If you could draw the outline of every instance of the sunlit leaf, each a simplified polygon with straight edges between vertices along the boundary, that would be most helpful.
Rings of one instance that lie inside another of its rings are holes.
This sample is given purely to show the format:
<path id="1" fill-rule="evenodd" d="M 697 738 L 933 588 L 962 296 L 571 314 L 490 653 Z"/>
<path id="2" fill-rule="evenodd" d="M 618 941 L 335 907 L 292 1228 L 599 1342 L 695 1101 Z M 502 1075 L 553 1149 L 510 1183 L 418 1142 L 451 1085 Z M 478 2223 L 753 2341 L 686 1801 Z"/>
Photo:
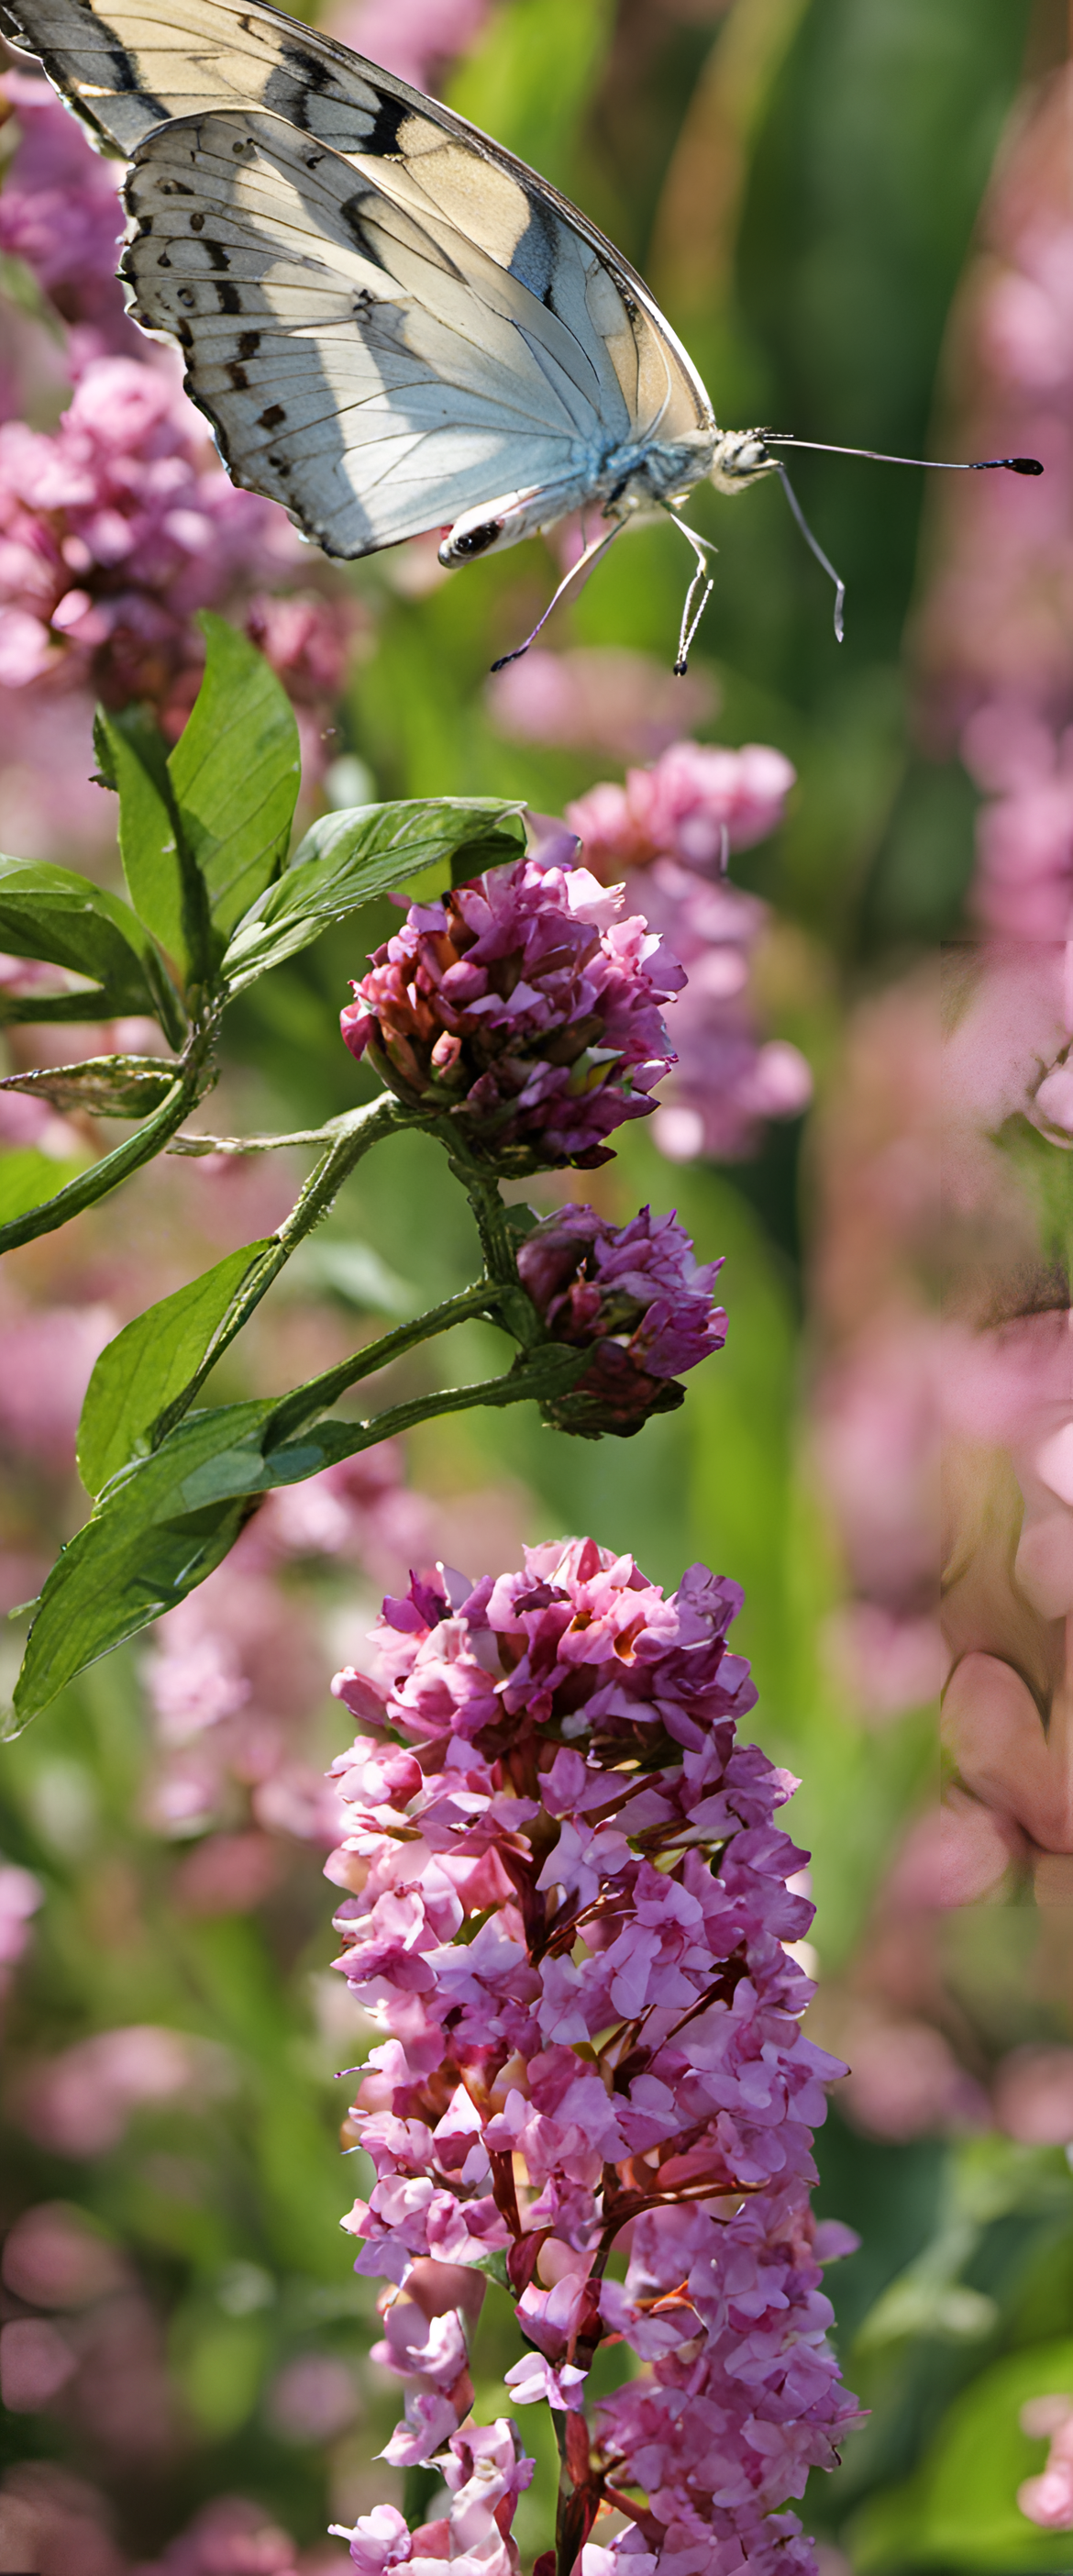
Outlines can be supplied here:
<path id="1" fill-rule="evenodd" d="M 116 1055 L 91 1058 L 74 1064 L 40 1068 L 0 1080 L 0 1092 L 9 1091 L 47 1100 L 52 1107 L 61 1112 L 81 1110 L 91 1115 L 141 1119 L 160 1105 L 175 1080 L 175 1067 L 150 1056 Z"/>
<path id="2" fill-rule="evenodd" d="M 503 1378 L 402 1404 L 373 1420 L 313 1419 L 326 1400 L 320 1379 L 280 1399 L 253 1401 L 191 1414 L 150 1454 L 114 1476 L 84 1527 L 67 1545 L 46 1580 L 14 1694 L 13 1719 L 22 1724 L 40 1712 L 77 1673 L 176 1605 L 218 1565 L 234 1543 L 259 1493 L 300 1482 L 437 1412 L 544 1399 L 570 1384 L 585 1361 L 585 1354 L 558 1345 L 531 1356 Z"/>
<path id="3" fill-rule="evenodd" d="M 223 619 L 207 611 L 200 620 L 207 638 L 207 662 L 199 694 L 184 731 L 168 759 L 169 780 L 179 811 L 183 839 L 206 884 L 214 926 L 226 936 L 275 876 L 286 854 L 300 779 L 299 737 L 291 703 L 265 657 Z"/>
<path id="4" fill-rule="evenodd" d="M 77 1435 L 77 1463 L 85 1488 L 93 1496 L 139 1453 L 156 1418 L 189 1382 L 202 1361 L 215 1332 L 241 1284 L 268 1246 L 267 1237 L 240 1248 L 202 1275 L 134 1318 L 101 1352 L 90 1380 Z"/>
<path id="5" fill-rule="evenodd" d="M 102 773 L 119 794 L 119 845 L 127 887 L 135 912 L 176 966 L 183 983 L 206 976 L 210 965 L 208 902 L 203 880 L 183 843 L 167 768 L 166 745 L 148 711 L 134 706 L 111 718 L 98 709 L 95 724 L 95 742 Z"/>
<path id="6" fill-rule="evenodd" d="M 258 975 L 309 944 L 325 926 L 387 892 L 407 889 L 421 876 L 424 897 L 524 855 L 525 835 L 521 804 L 494 799 L 442 798 L 371 806 L 325 815 L 307 833 L 290 867 L 238 929 L 226 953 L 222 971 L 232 990 L 239 990 Z"/>
<path id="7" fill-rule="evenodd" d="M 41 1008 L 40 1017 L 87 1018 L 143 1013 L 159 1019 L 171 1036 L 179 1008 L 152 946 L 131 910 L 83 876 L 46 862 L 0 857 L 0 949 L 16 956 L 43 960 L 93 980 L 84 998 L 64 996 L 62 1010 Z M 9 1016 L 36 1017 L 33 996 L 26 996 L 27 1005 Z M 181 1019 L 175 1035 L 182 1038 Z"/>

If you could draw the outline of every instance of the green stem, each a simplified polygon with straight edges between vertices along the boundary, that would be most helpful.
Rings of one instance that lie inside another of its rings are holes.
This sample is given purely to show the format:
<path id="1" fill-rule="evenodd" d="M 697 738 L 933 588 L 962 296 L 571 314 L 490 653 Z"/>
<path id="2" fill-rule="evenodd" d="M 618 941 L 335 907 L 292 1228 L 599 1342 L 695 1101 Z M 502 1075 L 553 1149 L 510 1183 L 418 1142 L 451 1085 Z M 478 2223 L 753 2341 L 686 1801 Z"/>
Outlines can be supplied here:
<path id="1" fill-rule="evenodd" d="M 436 1418 L 481 1406 L 500 1408 L 525 1400 L 544 1401 L 567 1390 L 586 1363 L 587 1355 L 556 1344 L 545 1351 L 517 1362 L 513 1370 L 500 1377 L 412 1399 L 361 1422 L 322 1426 L 339 1435 L 331 1440 L 331 1460 L 321 1457 L 302 1472 L 306 1475 L 316 1473 L 321 1466 L 352 1455 Z M 286 1445 L 274 1454 L 286 1456 Z M 272 1482 L 300 1481 L 280 1477 Z"/>
<path id="2" fill-rule="evenodd" d="M 106 1195 L 138 1169 L 155 1157 L 189 1114 L 204 1087 L 204 1078 L 216 1031 L 216 1020 L 212 1017 L 195 1032 L 175 1083 L 153 1115 L 129 1138 L 66 1184 L 53 1197 L 0 1226 L 0 1255 L 61 1226 Z"/>
<path id="3" fill-rule="evenodd" d="M 301 1241 L 329 1210 L 344 1181 L 371 1147 L 406 1119 L 387 1093 L 333 1122 L 329 1148 L 307 1179 L 292 1209 L 277 1231 L 269 1247 L 249 1273 L 215 1331 L 195 1373 L 150 1427 L 150 1446 L 156 1450 L 185 1413 L 219 1357 L 242 1328 Z"/>
<path id="4" fill-rule="evenodd" d="M 200 1134 L 177 1135 L 166 1149 L 169 1155 L 194 1158 L 218 1154 L 237 1156 L 312 1145 L 329 1145 L 342 1134 L 349 1132 L 355 1117 L 361 1113 L 349 1112 L 345 1117 L 331 1120 L 318 1127 L 288 1132 L 254 1134 L 246 1137 L 223 1137 Z"/>
<path id="5" fill-rule="evenodd" d="M 464 1188 L 476 1223 L 488 1276 L 504 1288 L 503 1320 L 523 1348 L 535 1347 L 545 1339 L 543 1328 L 532 1302 L 519 1282 L 515 1242 L 494 1170 L 471 1152 L 449 1121 L 437 1121 L 430 1129 L 447 1154 L 451 1170 Z"/>
<path id="6" fill-rule="evenodd" d="M 368 1345 L 283 1398 L 272 1421 L 272 1440 L 285 1439 L 308 1421 L 313 1413 L 324 1410 L 363 1378 L 379 1372 L 411 1349 L 455 1325 L 478 1316 L 496 1316 L 500 1300 L 498 1288 L 483 1279 Z M 419 1418 L 428 1418 L 427 1408 L 439 1404 L 439 1397 L 416 1399 L 424 1409 Z"/>

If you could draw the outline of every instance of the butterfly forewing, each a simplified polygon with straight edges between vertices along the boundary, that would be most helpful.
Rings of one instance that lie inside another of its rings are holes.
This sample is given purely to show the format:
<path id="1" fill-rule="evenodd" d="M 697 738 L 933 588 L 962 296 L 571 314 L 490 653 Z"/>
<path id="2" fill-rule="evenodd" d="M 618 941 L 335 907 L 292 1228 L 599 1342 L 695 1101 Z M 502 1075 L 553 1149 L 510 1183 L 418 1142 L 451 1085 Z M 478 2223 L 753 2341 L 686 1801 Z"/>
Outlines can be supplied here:
<path id="1" fill-rule="evenodd" d="M 284 502 L 330 552 L 357 554 L 454 519 L 502 493 L 547 495 L 547 522 L 584 499 L 616 450 L 707 439 L 715 426 L 702 383 L 641 281 L 592 225 L 530 171 L 436 102 L 271 7 L 204 0 L 0 0 L 0 22 L 41 57 L 52 78 L 113 146 L 137 157 L 129 198 L 136 229 L 124 261 L 141 320 L 182 340 L 190 389 L 213 419 L 235 478 Z"/>

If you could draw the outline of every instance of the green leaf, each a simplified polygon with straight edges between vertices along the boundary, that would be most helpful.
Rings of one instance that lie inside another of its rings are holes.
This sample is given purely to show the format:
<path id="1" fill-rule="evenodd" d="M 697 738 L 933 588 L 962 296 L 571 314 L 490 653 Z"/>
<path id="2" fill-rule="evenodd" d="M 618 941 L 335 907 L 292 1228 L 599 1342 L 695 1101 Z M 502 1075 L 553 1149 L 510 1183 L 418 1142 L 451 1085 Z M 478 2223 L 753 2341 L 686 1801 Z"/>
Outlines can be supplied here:
<path id="1" fill-rule="evenodd" d="M 126 883 L 134 911 L 176 966 L 182 985 L 205 978 L 211 965 L 207 896 L 204 883 L 183 841 L 168 772 L 166 747 L 156 723 L 144 708 L 132 707 L 111 718 L 98 709 L 95 721 L 95 746 L 104 775 L 120 794 L 119 843 Z"/>
<path id="2" fill-rule="evenodd" d="M 981 2372 L 946 2411 L 919 2471 L 902 2485 L 873 2496 L 854 2519 L 850 2534 L 854 2566 L 861 2576 L 901 2576 L 915 2568 L 965 2572 L 965 2576 L 1032 2576 L 1038 2571 L 1068 2571 L 1071 2557 L 1069 2533 L 1043 2533 L 1022 2515 L 1016 2502 L 1018 2485 L 1044 2467 L 1046 2444 L 1025 2435 L 1020 2428 L 1020 2411 L 1029 2399 L 1073 2390 L 1073 2342 L 1067 2339 L 1020 2351 Z"/>
<path id="3" fill-rule="evenodd" d="M 362 807 L 321 817 L 304 838 L 291 865 L 239 927 L 225 955 L 222 971 L 233 992 L 310 943 L 327 923 L 339 919 L 386 892 L 412 888 L 415 878 L 424 878 L 422 893 L 429 896 L 524 855 L 525 835 L 522 805 L 495 799 L 438 798 Z"/>
<path id="4" fill-rule="evenodd" d="M 77 1160 L 58 1161 L 34 1148 L 17 1148 L 0 1153 L 0 1223 L 16 1220 L 54 1193 L 59 1184 L 69 1181 L 82 1166 Z"/>
<path id="5" fill-rule="evenodd" d="M 76 1675 L 184 1599 L 220 1563 L 238 1537 L 257 1495 L 305 1479 L 434 1414 L 547 1397 L 573 1380 L 585 1355 L 556 1345 L 537 1354 L 501 1378 L 400 1404 L 372 1420 L 310 1420 L 325 1400 L 321 1379 L 283 1398 L 247 1402 L 188 1415 L 151 1455 L 124 1467 L 103 1492 L 90 1518 L 62 1552 L 45 1583 L 14 1693 L 12 1723 L 16 1729 L 41 1712 Z"/>
<path id="6" fill-rule="evenodd" d="M 32 996 L 18 997 L 17 1007 L 0 1013 L 11 1019 L 89 1019 L 134 1013 L 157 1017 L 173 1043 L 181 1043 L 184 1028 L 161 964 L 133 913 L 118 900 L 75 872 L 43 862 L 0 857 L 0 949 L 17 956 L 43 960 L 88 978 L 91 990 L 37 1003 Z"/>
<path id="7" fill-rule="evenodd" d="M 144 1118 L 160 1105 L 176 1080 L 176 1067 L 156 1058 L 126 1055 L 92 1057 L 79 1063 L 41 1068 L 0 1080 L 0 1092 L 10 1091 L 47 1100 L 57 1111 L 83 1111 L 94 1116 Z"/>
<path id="8" fill-rule="evenodd" d="M 105 1156 L 79 1170 L 59 1188 L 0 1223 L 0 1255 L 59 1227 L 107 1194 L 157 1153 L 186 1117 L 198 1097 L 198 1079 L 189 1073 L 174 1078 L 159 1107 L 139 1128 Z M 46 1165 L 53 1182 L 65 1166 Z"/>
<path id="9" fill-rule="evenodd" d="M 207 661 L 201 688 L 183 734 L 167 760 L 170 783 L 178 808 L 183 839 L 207 886 L 213 923 L 226 937 L 273 879 L 285 858 L 300 779 L 299 739 L 293 708 L 265 657 L 223 619 L 207 611 L 199 619 L 207 638 Z"/>
<path id="10" fill-rule="evenodd" d="M 147 1446 L 154 1420 L 187 1384 L 199 1366 L 238 1289 L 270 1243 L 267 1237 L 238 1249 L 183 1288 L 155 1304 L 132 1321 L 102 1350 L 90 1379 L 78 1431 L 77 1464 L 85 1488 L 93 1496 Z"/>

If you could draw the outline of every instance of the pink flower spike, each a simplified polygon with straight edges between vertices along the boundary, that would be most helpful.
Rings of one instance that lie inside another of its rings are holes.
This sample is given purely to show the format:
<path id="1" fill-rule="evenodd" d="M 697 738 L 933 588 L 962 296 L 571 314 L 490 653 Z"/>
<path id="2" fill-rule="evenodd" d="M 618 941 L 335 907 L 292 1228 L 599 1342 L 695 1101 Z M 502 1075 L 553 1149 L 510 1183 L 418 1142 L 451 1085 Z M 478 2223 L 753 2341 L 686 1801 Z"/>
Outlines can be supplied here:
<path id="1" fill-rule="evenodd" d="M 477 2576 L 513 2576 L 510 2511 L 530 2472 L 510 2423 L 458 2426 L 472 2397 L 465 2345 L 487 2274 L 511 2290 L 529 2350 L 506 2373 L 515 2404 L 548 2403 L 560 2417 L 573 2488 L 595 2518 L 604 2470 L 649 2501 L 606 2553 L 612 2576 L 634 2576 L 644 2533 L 662 2531 L 658 2576 L 810 2575 L 797 2519 L 780 2512 L 814 2466 L 830 2467 L 856 2407 L 840 2386 L 819 2262 L 854 2242 L 834 2221 L 817 2237 L 809 2205 L 812 2127 L 824 2116 L 823 2083 L 842 2072 L 800 2029 L 809 1986 L 788 1950 L 812 1920 L 798 1877 L 805 1858 L 774 1821 L 797 1783 L 734 1733 L 753 1696 L 747 1664 L 727 1648 L 740 1590 L 696 1566 L 668 1596 L 625 1557 L 578 1538 L 530 1548 L 520 1571 L 476 1582 L 439 1571 L 388 1602 L 375 1634 L 377 1731 L 334 1766 L 358 1869 L 338 1920 L 350 1990 L 391 2032 L 370 2058 L 350 2120 L 378 2178 L 346 2224 L 363 2238 L 357 2269 L 395 2281 L 376 2358 L 407 2380 L 406 2414 L 385 2455 L 398 2464 L 427 2460 L 439 2424 L 452 2513 L 412 2546 Z M 607 2336 L 622 2339 L 645 2368 L 584 2418 L 589 2367 Z M 604 2275 L 605 2250 L 630 2226 L 626 2282 Z M 627 1250 L 631 1268 L 652 1238 L 647 1217 Z"/>

